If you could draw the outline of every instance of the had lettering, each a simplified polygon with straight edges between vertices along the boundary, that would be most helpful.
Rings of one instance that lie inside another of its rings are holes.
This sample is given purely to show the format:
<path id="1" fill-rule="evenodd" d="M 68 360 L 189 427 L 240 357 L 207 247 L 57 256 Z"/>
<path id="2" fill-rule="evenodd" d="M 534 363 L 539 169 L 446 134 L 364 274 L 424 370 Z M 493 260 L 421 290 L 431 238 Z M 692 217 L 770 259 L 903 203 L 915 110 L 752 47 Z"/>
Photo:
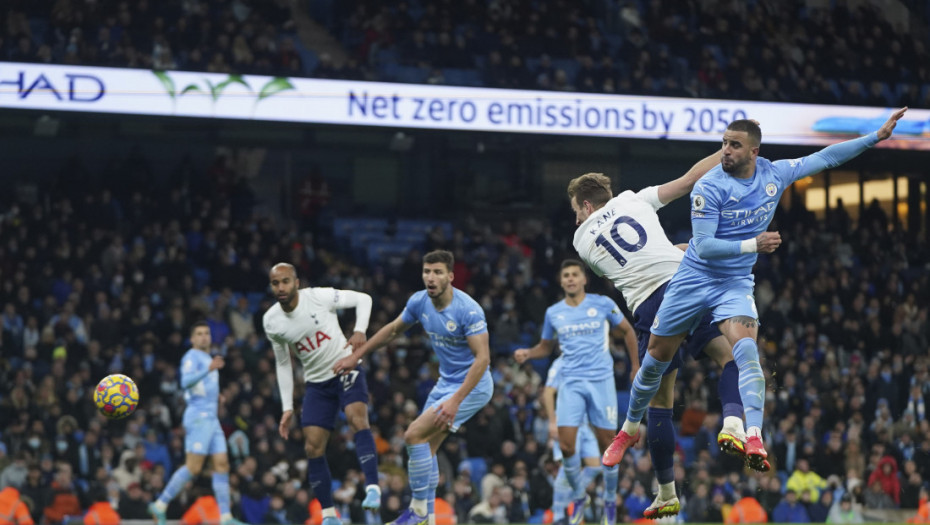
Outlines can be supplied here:
<path id="1" fill-rule="evenodd" d="M 323 342 L 331 339 L 332 338 L 322 331 L 317 331 L 314 336 L 308 336 L 294 343 L 297 352 L 304 352 L 309 353 L 318 348 Z"/>

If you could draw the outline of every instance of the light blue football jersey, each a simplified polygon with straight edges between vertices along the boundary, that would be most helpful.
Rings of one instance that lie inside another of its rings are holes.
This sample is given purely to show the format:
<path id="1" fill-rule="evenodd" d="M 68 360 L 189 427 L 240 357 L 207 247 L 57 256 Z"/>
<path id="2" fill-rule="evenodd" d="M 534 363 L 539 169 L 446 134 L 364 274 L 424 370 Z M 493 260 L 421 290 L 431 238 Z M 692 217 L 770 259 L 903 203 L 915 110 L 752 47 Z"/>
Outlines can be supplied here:
<path id="1" fill-rule="evenodd" d="M 451 303 L 441 311 L 437 311 L 425 290 L 418 291 L 410 297 L 401 315 L 404 323 L 411 324 L 419 322 L 430 339 L 430 343 L 438 358 L 440 375 L 448 381 L 458 383 L 463 382 L 469 369 L 474 362 L 474 358 L 466 337 L 487 332 L 487 324 L 484 311 L 480 305 L 466 293 L 457 289 L 453 289 L 453 298 Z"/>
<path id="2" fill-rule="evenodd" d="M 548 340 L 558 339 L 563 356 L 561 376 L 573 379 L 587 379 L 598 380 L 613 377 L 613 361 L 609 352 L 609 334 L 612 327 L 620 324 L 624 318 L 619 308 L 612 299 L 598 294 L 586 294 L 585 299 L 577 306 L 570 306 L 563 300 L 549 307 L 546 312 L 541 338 Z"/>
<path id="3" fill-rule="evenodd" d="M 217 416 L 219 393 L 219 370 L 208 371 L 213 358 L 206 352 L 198 349 L 190 348 L 182 358 L 181 375 L 181 385 L 184 389 L 184 397 L 189 410 L 194 410 L 201 413 L 206 412 L 212 415 Z"/>
<path id="4" fill-rule="evenodd" d="M 773 218 L 780 198 L 789 185 L 800 179 L 841 164 L 858 155 L 879 141 L 875 132 L 866 136 L 832 145 L 809 156 L 796 159 L 773 161 L 757 156 L 755 171 L 752 177 L 745 179 L 736 178 L 725 172 L 719 164 L 697 182 L 691 192 L 691 218 L 694 233 L 681 265 L 713 274 L 726 275 L 749 275 L 757 259 L 757 253 L 740 253 L 739 242 L 756 237 L 767 229 Z M 696 245 L 708 233 L 714 239 L 732 242 L 714 245 L 715 257 L 711 259 L 699 257 Z"/>

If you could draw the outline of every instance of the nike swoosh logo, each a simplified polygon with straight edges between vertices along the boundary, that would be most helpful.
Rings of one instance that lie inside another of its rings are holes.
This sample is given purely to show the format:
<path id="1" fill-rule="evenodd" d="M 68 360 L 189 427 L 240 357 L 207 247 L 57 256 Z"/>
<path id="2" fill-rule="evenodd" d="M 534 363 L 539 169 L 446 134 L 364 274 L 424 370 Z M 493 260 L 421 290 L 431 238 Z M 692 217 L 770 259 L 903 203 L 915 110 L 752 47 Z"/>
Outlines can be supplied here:
<path id="1" fill-rule="evenodd" d="M 734 201 L 735 202 L 739 203 L 740 201 L 741 200 L 733 196 L 730 196 L 729 199 Z"/>

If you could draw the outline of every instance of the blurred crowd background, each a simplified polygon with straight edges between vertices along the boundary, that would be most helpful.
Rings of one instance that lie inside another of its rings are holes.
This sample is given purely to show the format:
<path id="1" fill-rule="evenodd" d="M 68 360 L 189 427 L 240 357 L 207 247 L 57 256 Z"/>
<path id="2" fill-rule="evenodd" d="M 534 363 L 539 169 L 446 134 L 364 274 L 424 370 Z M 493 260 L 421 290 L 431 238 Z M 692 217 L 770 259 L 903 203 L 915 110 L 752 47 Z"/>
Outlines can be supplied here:
<path id="1" fill-rule="evenodd" d="M 522 523 L 544 519 L 557 469 L 539 396 L 548 360 L 515 365 L 512 350 L 536 342 L 546 307 L 561 298 L 556 273 L 562 259 L 575 256 L 571 246 L 574 219 L 566 207 L 531 220 L 332 218 L 326 187 L 285 192 L 303 214 L 291 220 L 259 211 L 255 191 L 224 156 L 207 165 L 186 162 L 159 172 L 141 152 L 115 155 L 105 170 L 88 170 L 77 156 L 35 195 L 0 194 L 0 487 L 19 486 L 37 522 L 58 523 L 105 497 L 124 519 L 148 519 L 145 507 L 183 460 L 182 401 L 177 369 L 192 322 L 205 318 L 211 326 L 215 352 L 227 356 L 220 416 L 228 439 L 235 514 L 250 523 L 302 523 L 309 518 L 304 455 L 298 428 L 285 441 L 276 434 L 280 408 L 271 351 L 262 333 L 261 316 L 271 304 L 266 271 L 278 260 L 295 264 L 303 284 L 364 291 L 375 299 L 369 335 L 399 314 L 408 296 L 420 288 L 421 254 L 435 248 L 449 249 L 456 255 L 455 284 L 482 303 L 490 326 L 495 394 L 490 404 L 442 447 L 438 495 L 449 501 L 460 523 Z M 903 34 L 885 12 L 868 7 L 810 7 L 808 2 L 586 2 L 470 1 L 312 2 L 225 0 L 10 0 L 0 4 L 0 56 L 3 60 L 540 89 L 854 104 L 930 106 L 930 58 L 919 29 Z M 720 453 L 714 441 L 720 421 L 716 367 L 703 361 L 686 363 L 676 389 L 675 421 L 680 425 L 676 472 L 685 521 L 717 521 L 744 497 L 756 498 L 771 517 L 818 521 L 872 509 L 916 508 L 930 476 L 930 322 L 928 314 L 930 248 L 925 237 L 907 234 L 876 202 L 853 221 L 840 202 L 820 221 L 797 204 L 775 218 L 785 243 L 756 266 L 756 298 L 762 322 L 760 338 L 768 386 L 765 439 L 775 469 L 768 475 L 754 474 Z M 437 376 L 435 358 L 417 330 L 372 355 L 366 364 L 383 491 L 382 519 L 393 519 L 409 501 L 402 431 L 418 412 Z M 341 515 L 357 524 L 372 519 L 360 510 L 361 480 L 348 429 L 340 423 L 328 450 Z M 143 404 L 126 422 L 107 421 L 95 413 L 90 394 L 98 379 L 117 371 L 136 379 Z M 643 439 L 624 460 L 618 496 L 624 521 L 633 521 L 652 500 L 654 478 Z M 203 477 L 171 504 L 169 518 L 178 517 L 210 484 Z M 623 347 L 616 347 L 614 372 L 622 404 L 631 381 Z M 380 257 L 369 239 L 403 238 L 407 257 Z M 332 42 L 312 46 L 303 40 L 309 26 L 330 32 Z M 929 21 L 925 2 L 902 2 L 916 20 Z M 589 275 L 589 290 L 620 298 L 607 284 Z M 597 480 L 587 521 L 599 519 Z"/>

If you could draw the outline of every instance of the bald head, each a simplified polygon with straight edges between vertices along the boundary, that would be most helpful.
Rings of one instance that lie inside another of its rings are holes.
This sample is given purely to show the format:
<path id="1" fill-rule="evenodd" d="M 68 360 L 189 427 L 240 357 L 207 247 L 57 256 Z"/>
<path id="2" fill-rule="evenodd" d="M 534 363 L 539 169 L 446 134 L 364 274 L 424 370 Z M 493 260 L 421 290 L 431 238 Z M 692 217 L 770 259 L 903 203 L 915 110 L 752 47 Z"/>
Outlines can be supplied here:
<path id="1" fill-rule="evenodd" d="M 272 292 L 279 303 L 285 311 L 291 311 L 297 306 L 298 298 L 299 281 L 296 275 L 296 270 L 294 266 L 288 263 L 281 262 L 273 266 L 269 273 L 269 279 Z"/>
<path id="2" fill-rule="evenodd" d="M 270 271 L 269 276 L 270 277 L 274 275 L 288 275 L 296 279 L 296 269 L 292 264 L 284 262 L 279 262 L 272 267 Z"/>

